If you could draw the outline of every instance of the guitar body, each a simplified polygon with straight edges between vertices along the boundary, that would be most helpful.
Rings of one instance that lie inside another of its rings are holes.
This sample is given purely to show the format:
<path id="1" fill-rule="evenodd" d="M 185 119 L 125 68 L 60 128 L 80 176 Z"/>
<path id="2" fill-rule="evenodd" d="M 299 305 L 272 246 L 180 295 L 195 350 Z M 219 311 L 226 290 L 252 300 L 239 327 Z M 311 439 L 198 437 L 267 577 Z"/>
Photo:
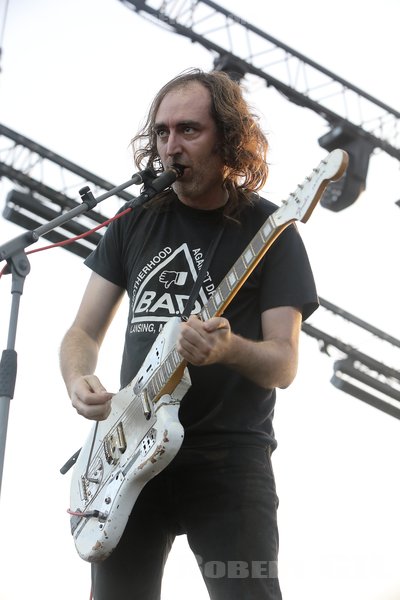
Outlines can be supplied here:
<path id="1" fill-rule="evenodd" d="M 176 455 L 181 446 L 184 434 L 178 415 L 180 401 L 190 387 L 190 379 L 184 362 L 175 348 L 180 319 L 176 316 L 168 322 L 154 343 L 149 354 L 134 380 L 114 397 L 112 412 L 106 421 L 99 422 L 81 450 L 73 474 L 70 505 L 71 528 L 77 550 L 82 559 L 99 562 L 109 556 L 118 543 L 137 498 L 147 482 L 167 466 Z M 306 222 L 330 181 L 339 179 L 347 169 L 348 157 L 344 150 L 336 149 L 329 154 L 303 183 L 265 222 L 205 305 L 200 309 L 199 318 L 204 321 L 216 316 L 220 316 L 274 241 L 289 224 L 299 220 Z"/>
<path id="2" fill-rule="evenodd" d="M 164 394 L 154 403 L 148 397 L 146 386 L 168 353 L 173 348 L 180 319 L 175 318 L 168 322 L 156 340 L 146 360 L 134 380 L 113 397 L 112 411 L 107 419 L 95 425 L 80 453 L 73 472 L 70 501 L 71 529 L 77 551 L 82 558 L 91 562 L 103 561 L 115 548 L 122 534 L 133 507 L 145 484 L 167 466 L 176 455 L 183 441 L 184 433 L 178 418 L 179 402 L 191 385 L 187 371 L 171 393 Z"/>

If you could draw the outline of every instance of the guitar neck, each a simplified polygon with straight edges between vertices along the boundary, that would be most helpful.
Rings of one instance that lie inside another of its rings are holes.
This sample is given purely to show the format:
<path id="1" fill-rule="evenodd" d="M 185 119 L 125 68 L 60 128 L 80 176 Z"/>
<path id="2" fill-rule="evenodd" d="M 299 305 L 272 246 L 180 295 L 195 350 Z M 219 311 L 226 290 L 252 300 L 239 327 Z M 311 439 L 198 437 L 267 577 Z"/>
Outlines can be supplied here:
<path id="1" fill-rule="evenodd" d="M 162 395 L 171 393 L 182 378 L 186 363 L 178 352 L 175 347 L 167 354 L 167 355 L 160 365 L 155 371 L 147 383 L 147 394 L 155 404 Z"/>
<path id="2" fill-rule="evenodd" d="M 273 213 L 267 220 L 248 245 L 210 298 L 200 311 L 200 316 L 203 321 L 213 317 L 222 315 L 227 307 L 233 299 L 265 254 L 275 240 L 280 234 L 292 221 L 282 223 L 278 223 Z"/>
<path id="3" fill-rule="evenodd" d="M 346 170 L 348 162 L 348 154 L 342 150 L 336 149 L 320 162 L 318 166 L 278 209 L 268 218 L 241 255 L 200 312 L 201 319 L 206 320 L 215 316 L 221 316 L 234 297 L 275 240 L 288 225 L 298 220 L 306 222 L 330 181 L 339 179 Z"/>

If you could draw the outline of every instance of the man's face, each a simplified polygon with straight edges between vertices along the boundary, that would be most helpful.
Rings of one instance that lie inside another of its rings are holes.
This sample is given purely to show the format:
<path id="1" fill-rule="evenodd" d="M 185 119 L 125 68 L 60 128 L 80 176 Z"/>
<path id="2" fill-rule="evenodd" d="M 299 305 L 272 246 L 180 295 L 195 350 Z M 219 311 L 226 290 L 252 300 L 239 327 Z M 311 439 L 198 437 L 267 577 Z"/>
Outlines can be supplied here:
<path id="1" fill-rule="evenodd" d="M 164 168 L 176 163 L 185 167 L 184 174 L 173 185 L 173 189 L 183 203 L 197 208 L 210 209 L 224 205 L 227 199 L 227 193 L 223 185 L 224 166 L 217 150 L 218 138 L 216 125 L 210 114 L 210 105 L 211 101 L 209 91 L 201 84 L 196 81 L 171 91 L 165 96 L 160 105 L 155 118 L 155 129 L 157 137 L 157 149 Z"/>

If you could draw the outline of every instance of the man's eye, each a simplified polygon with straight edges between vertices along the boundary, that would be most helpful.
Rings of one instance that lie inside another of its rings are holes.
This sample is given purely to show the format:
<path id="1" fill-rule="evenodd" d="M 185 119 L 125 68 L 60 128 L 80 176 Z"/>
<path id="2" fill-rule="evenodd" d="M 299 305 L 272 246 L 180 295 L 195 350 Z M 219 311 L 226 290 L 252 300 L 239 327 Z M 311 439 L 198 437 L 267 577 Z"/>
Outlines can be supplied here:
<path id="1" fill-rule="evenodd" d="M 156 136 L 159 138 L 165 138 L 168 134 L 167 130 L 163 129 L 160 129 L 156 130 Z"/>

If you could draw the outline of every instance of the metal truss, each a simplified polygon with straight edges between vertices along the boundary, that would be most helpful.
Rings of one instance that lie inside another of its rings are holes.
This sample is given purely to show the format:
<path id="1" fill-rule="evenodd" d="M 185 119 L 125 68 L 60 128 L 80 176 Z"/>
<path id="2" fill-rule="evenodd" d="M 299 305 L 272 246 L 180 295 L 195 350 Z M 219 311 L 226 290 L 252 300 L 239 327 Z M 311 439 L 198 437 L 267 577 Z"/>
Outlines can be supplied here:
<path id="1" fill-rule="evenodd" d="M 400 113 L 296 51 L 210 0 L 120 0 L 124 4 L 144 17 L 148 17 L 158 25 L 200 44 L 212 52 L 216 58 L 216 65 L 221 60 L 242 75 L 251 74 L 262 78 L 268 86 L 273 86 L 289 100 L 300 106 L 308 108 L 317 113 L 333 126 L 342 125 L 347 130 L 369 141 L 373 147 L 379 148 L 400 161 Z"/>
<path id="2" fill-rule="evenodd" d="M 26 137 L 0 124 L 0 174 L 16 184 L 16 188 L 7 195 L 3 217 L 29 230 L 32 230 L 65 212 L 79 205 L 79 190 L 89 184 L 95 197 L 114 188 L 113 184 L 95 175 Z M 69 237 L 83 234 L 104 221 L 118 210 L 110 207 L 107 215 L 92 209 L 72 222 L 66 224 L 63 232 L 59 228 L 42 236 L 55 243 L 63 241 Z M 91 233 L 87 238 L 69 245 L 68 249 L 82 257 L 86 257 L 97 244 L 101 237 L 100 233 Z M 135 197 L 124 190 L 115 195 L 120 207 L 122 201 L 130 201 Z"/>
<path id="3" fill-rule="evenodd" d="M 320 351 L 334 358 L 332 384 L 339 389 L 392 416 L 400 419 L 400 371 L 398 370 L 400 342 L 399 340 L 324 299 L 320 298 L 321 307 L 314 316 L 302 325 L 303 332 L 317 340 L 319 344 Z M 323 322 L 324 330 L 315 326 L 314 323 Z M 350 339 L 357 339 L 357 343 L 344 341 Z"/>

